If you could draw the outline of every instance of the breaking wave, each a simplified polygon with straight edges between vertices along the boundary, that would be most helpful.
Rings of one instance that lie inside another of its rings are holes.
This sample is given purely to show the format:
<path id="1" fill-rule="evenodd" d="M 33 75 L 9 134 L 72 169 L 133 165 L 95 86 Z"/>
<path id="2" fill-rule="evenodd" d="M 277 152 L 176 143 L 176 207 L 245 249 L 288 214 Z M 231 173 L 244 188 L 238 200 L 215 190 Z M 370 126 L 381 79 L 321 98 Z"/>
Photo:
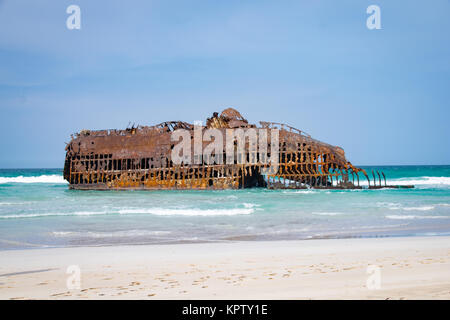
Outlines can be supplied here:
<path id="1" fill-rule="evenodd" d="M 450 177 L 441 177 L 425 176 L 420 177 L 413 177 L 393 179 L 388 179 L 387 182 L 388 185 L 412 185 L 422 187 L 436 186 L 437 187 L 450 187 Z M 360 185 L 363 186 L 368 186 L 367 180 L 361 178 Z M 371 176 L 371 186 L 373 181 Z M 384 182 L 382 179 L 382 185 Z M 378 185 L 378 178 L 377 183 Z"/>
<path id="2" fill-rule="evenodd" d="M 334 216 L 344 214 L 340 212 L 313 212 L 311 213 L 315 215 L 330 216 Z"/>
<path id="3" fill-rule="evenodd" d="M 432 210 L 436 207 L 432 206 L 424 206 L 420 207 L 404 207 L 403 210 L 410 211 L 427 211 Z"/>
<path id="4" fill-rule="evenodd" d="M 398 179 L 394 179 L 387 181 L 391 184 L 404 185 L 425 185 L 450 186 L 450 177 L 435 177 L 423 176 L 425 177 L 403 178 Z"/>
<path id="5" fill-rule="evenodd" d="M 308 194 L 317 193 L 318 190 L 311 190 L 307 189 L 309 190 L 285 190 L 281 193 L 294 194 Z"/>
<path id="6" fill-rule="evenodd" d="M 101 215 L 134 214 L 150 214 L 164 216 L 176 215 L 183 216 L 221 216 L 244 215 L 255 212 L 255 204 L 244 204 L 244 208 L 220 209 L 178 209 L 156 208 L 130 208 L 107 211 L 88 211 L 68 212 L 46 213 L 15 214 L 5 215 L 0 215 L 0 219 L 29 218 L 60 216 L 82 216 Z"/>
<path id="7" fill-rule="evenodd" d="M 64 179 L 62 175 L 59 175 L 56 174 L 52 175 L 29 176 L 5 177 L 0 177 L 0 184 L 15 183 L 25 183 L 29 184 L 36 183 L 40 183 L 61 184 L 67 184 L 68 182 Z"/>
<path id="8" fill-rule="evenodd" d="M 386 215 L 388 216 L 384 216 L 388 219 L 402 220 L 421 219 L 443 219 L 450 218 L 450 216 L 426 216 L 408 215 Z"/>
<path id="9" fill-rule="evenodd" d="M 91 231 L 86 232 L 64 231 L 55 231 L 50 233 L 56 237 L 81 237 L 100 238 L 123 237 L 149 236 L 158 236 L 167 235 L 171 233 L 171 231 L 163 231 L 155 230 L 153 231 L 149 230 L 126 230 L 122 231 L 102 232 L 89 232 Z"/>
<path id="10" fill-rule="evenodd" d="M 433 206 L 427 206 L 413 207 L 409 207 L 395 206 L 397 207 L 392 206 L 394 207 L 389 207 L 390 210 L 397 210 L 414 211 L 427 211 L 435 209 L 435 207 Z"/>
<path id="11" fill-rule="evenodd" d="M 145 213 L 164 216 L 174 215 L 189 216 L 222 216 L 241 215 L 252 214 L 255 210 L 254 208 L 245 206 L 247 208 L 222 209 L 168 209 L 162 208 L 140 209 L 125 209 L 119 210 L 119 214 L 124 214 Z"/>
<path id="12" fill-rule="evenodd" d="M 58 213 L 42 213 L 22 214 L 0 215 L 0 219 L 4 219 L 25 218 L 46 217 L 53 216 L 82 216 L 99 215 L 103 215 L 109 213 L 105 211 L 100 212 L 90 211 L 80 211 L 80 212 Z"/>

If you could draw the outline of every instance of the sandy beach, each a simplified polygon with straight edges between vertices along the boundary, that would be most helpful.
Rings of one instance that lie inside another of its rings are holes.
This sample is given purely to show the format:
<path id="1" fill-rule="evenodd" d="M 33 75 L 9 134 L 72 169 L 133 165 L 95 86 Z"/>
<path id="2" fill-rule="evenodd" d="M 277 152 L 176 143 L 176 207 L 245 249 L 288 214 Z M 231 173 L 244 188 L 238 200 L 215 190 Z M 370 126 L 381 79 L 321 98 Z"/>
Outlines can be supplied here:
<path id="1" fill-rule="evenodd" d="M 384 238 L 222 243 L 62 248 L 1 251 L 0 256 L 0 299 L 7 299 L 450 299 L 450 237 L 410 237 L 406 238 Z M 66 272 L 80 269 L 80 289 L 76 288 L 77 283 L 74 275 Z"/>

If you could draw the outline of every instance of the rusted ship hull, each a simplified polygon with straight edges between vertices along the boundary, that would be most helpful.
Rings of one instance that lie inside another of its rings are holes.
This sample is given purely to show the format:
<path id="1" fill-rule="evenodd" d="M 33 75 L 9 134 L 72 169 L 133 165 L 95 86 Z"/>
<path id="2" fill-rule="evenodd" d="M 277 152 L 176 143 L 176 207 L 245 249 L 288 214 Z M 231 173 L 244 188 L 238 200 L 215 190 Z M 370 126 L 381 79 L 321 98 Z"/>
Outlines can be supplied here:
<path id="1" fill-rule="evenodd" d="M 74 136 L 66 148 L 66 156 L 64 170 L 64 177 L 69 183 L 70 188 L 86 190 L 131 189 L 147 189 L 151 190 L 168 189 L 235 189 L 257 187 L 264 187 L 272 189 L 299 189 L 312 188 L 335 189 L 351 189 L 362 188 L 360 179 L 368 180 L 368 188 L 405 187 L 412 186 L 389 186 L 383 173 L 372 172 L 372 178 L 363 170 L 352 165 L 345 157 L 343 149 L 316 140 L 299 130 L 283 124 L 263 122 L 258 126 L 249 124 L 236 110 L 230 108 L 224 111 L 220 116 L 216 113 L 207 120 L 207 125 L 201 128 L 201 134 L 208 129 L 214 129 L 226 136 L 228 129 L 257 129 L 278 130 L 278 150 L 277 171 L 266 174 L 270 164 L 253 151 L 246 142 L 243 154 L 238 154 L 234 162 L 208 163 L 203 159 L 192 163 L 175 164 L 172 158 L 172 153 L 175 143 L 172 138 L 172 133 L 178 129 L 187 130 L 193 142 L 195 133 L 194 125 L 179 121 L 167 122 L 154 126 L 142 126 L 120 130 L 82 131 Z M 225 152 L 213 155 L 223 160 L 230 155 Z M 269 135 L 267 142 L 267 147 L 273 142 Z M 202 146 L 206 147 L 209 141 L 202 141 Z M 242 156 L 246 161 L 237 161 Z M 192 150 L 192 158 L 196 156 Z"/>

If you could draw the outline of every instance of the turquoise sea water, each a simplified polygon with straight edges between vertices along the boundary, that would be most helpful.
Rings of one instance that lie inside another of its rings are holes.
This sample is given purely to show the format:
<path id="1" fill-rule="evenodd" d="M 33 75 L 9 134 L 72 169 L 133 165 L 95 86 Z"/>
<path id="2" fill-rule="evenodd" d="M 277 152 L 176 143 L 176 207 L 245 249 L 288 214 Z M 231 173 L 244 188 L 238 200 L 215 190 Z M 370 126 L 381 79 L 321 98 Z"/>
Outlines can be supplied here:
<path id="1" fill-rule="evenodd" d="M 0 169 L 0 250 L 26 248 L 97 245 L 169 243 L 217 241 L 294 239 L 433 235 L 450 235 L 450 166 L 377 166 L 376 169 L 385 171 L 389 184 L 415 184 L 415 189 L 347 190 L 274 190 L 258 189 L 215 191 L 83 191 L 69 190 L 67 183 L 62 179 L 62 169 Z M 372 167 L 363 167 L 371 171 Z"/>

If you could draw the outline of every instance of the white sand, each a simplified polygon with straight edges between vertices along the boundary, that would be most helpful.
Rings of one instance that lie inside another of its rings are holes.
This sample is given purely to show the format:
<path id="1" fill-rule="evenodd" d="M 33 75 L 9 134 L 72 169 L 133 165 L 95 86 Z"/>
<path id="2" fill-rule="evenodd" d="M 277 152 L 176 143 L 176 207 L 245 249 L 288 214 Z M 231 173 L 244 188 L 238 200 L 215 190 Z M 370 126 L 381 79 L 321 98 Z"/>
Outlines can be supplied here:
<path id="1" fill-rule="evenodd" d="M 416 299 L 450 299 L 450 237 L 412 237 L 405 238 L 355 239 L 224 243 L 70 248 L 4 251 L 0 252 L 0 299 L 207 299 Z M 69 265 L 79 265 L 81 272 L 81 289 L 69 289 L 66 282 L 69 275 L 66 271 Z M 379 270 L 381 289 L 369 289 L 366 284 L 369 276 L 367 269 L 370 264 Z"/>

